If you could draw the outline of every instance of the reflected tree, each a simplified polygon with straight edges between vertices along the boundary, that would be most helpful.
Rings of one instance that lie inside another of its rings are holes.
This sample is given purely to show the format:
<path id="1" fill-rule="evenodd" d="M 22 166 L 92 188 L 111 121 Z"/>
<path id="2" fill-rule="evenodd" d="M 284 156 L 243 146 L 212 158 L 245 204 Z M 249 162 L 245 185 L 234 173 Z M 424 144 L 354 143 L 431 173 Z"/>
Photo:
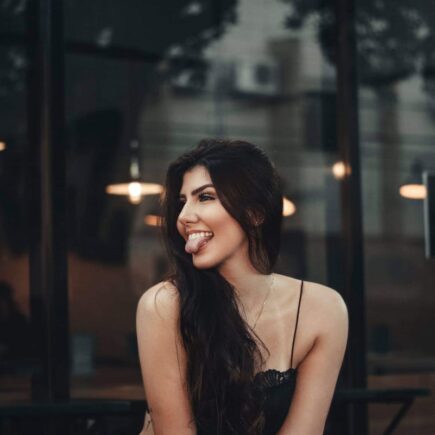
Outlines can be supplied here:
<path id="1" fill-rule="evenodd" d="M 125 3 L 116 1 L 98 0 L 91 2 L 83 0 L 66 0 L 65 5 L 67 52 L 80 55 L 87 52 L 94 57 L 69 56 L 68 72 L 70 80 L 66 90 L 72 137 L 69 146 L 69 182 L 70 210 L 75 210 L 69 232 L 71 236 L 70 246 L 83 257 L 98 259 L 107 262 L 123 263 L 127 258 L 127 244 L 134 219 L 135 206 L 129 206 L 124 198 L 120 201 L 105 194 L 105 186 L 114 180 L 108 177 L 116 176 L 117 181 L 124 181 L 126 162 L 129 156 L 128 145 L 136 133 L 139 114 L 143 108 L 145 96 L 151 96 L 159 90 L 163 80 L 183 75 L 186 84 L 193 87 L 200 86 L 206 81 L 207 63 L 203 57 L 204 49 L 213 41 L 221 37 L 228 26 L 237 20 L 236 11 L 237 0 L 209 1 L 180 1 L 146 2 L 135 0 Z"/>
<path id="2" fill-rule="evenodd" d="M 111 0 L 95 0 L 91 2 L 84 0 L 65 0 L 66 36 L 69 41 L 80 41 L 90 44 L 94 44 L 109 51 L 114 47 L 136 48 L 146 53 L 151 61 L 171 60 L 169 72 L 175 74 L 191 70 L 191 80 L 201 80 L 206 65 L 201 59 L 204 48 L 223 34 L 227 26 L 237 21 L 236 7 L 239 0 L 178 0 L 147 2 L 140 0 L 132 0 L 127 3 Z"/>
<path id="3" fill-rule="evenodd" d="M 355 26 L 357 42 L 357 55 L 359 79 L 362 84 L 370 86 L 379 86 L 407 78 L 416 73 L 421 74 L 428 89 L 434 89 L 435 77 L 435 8 L 432 2 L 424 0 L 397 0 L 393 2 L 385 0 L 365 0 L 356 3 Z M 326 58 L 335 65 L 335 23 L 334 2 L 330 1 L 306 0 L 280 0 L 290 5 L 290 11 L 286 19 L 286 26 L 293 29 L 299 29 L 309 17 L 315 17 L 318 21 L 318 39 Z"/>
<path id="4" fill-rule="evenodd" d="M 69 129 L 80 133 L 81 141 L 67 140 L 68 158 L 70 211 L 84 206 L 81 222 L 74 223 L 69 232 L 79 239 L 76 248 L 81 255 L 116 262 L 122 261 L 131 216 L 114 212 L 110 208 L 104 186 L 107 181 L 101 173 L 102 161 L 108 169 L 114 166 L 124 144 L 122 131 L 117 131 L 107 140 L 87 140 L 105 128 L 96 122 L 94 132 L 88 130 L 87 114 L 92 119 L 118 110 L 121 117 L 110 129 L 131 130 L 144 94 L 153 90 L 156 75 L 162 72 L 169 77 L 183 74 L 191 84 L 204 82 L 207 68 L 202 55 L 205 48 L 224 33 L 227 27 L 237 21 L 237 0 L 179 0 L 147 2 L 140 0 L 125 2 L 110 0 L 64 0 L 66 54 L 74 54 L 87 61 L 70 64 L 66 69 L 70 82 L 77 88 L 64 90 L 79 96 L 73 101 L 79 112 L 67 111 Z M 22 162 L 26 155 L 26 120 L 25 111 L 27 62 L 25 53 L 27 44 L 32 44 L 33 40 L 27 40 L 26 27 L 29 2 L 25 0 L 0 0 L 0 37 L 3 41 L 0 59 L 0 102 L 1 112 L 0 135 L 8 141 L 8 150 L 0 162 L 4 168 L 11 167 L 10 157 Z M 81 182 L 87 188 L 82 192 L 70 176 L 74 171 L 83 175 L 83 167 L 72 168 L 74 161 L 78 162 L 89 159 L 89 178 Z M 119 70 L 130 62 L 142 63 L 144 67 L 131 74 L 133 80 L 127 89 L 117 79 L 122 76 Z M 3 186 L 22 186 L 25 178 L 24 171 L 15 171 L 12 180 L 10 171 L 4 171 L 0 174 Z M 4 229 L 5 234 L 21 233 L 22 229 L 14 226 L 14 220 L 8 219 L 12 226 Z M 16 194 L 17 202 L 14 213 L 23 208 L 20 195 Z M 109 59 L 114 70 L 109 72 L 103 59 Z M 10 250 L 22 249 L 22 238 L 19 247 L 8 246 Z M 125 237 L 116 236 L 120 227 Z M 78 197 L 84 198 L 81 204 L 75 203 Z M 94 96 L 98 101 L 88 104 Z M 128 107 L 120 106 L 125 100 Z M 67 103 L 71 101 L 67 94 Z M 85 234 L 83 228 L 89 229 Z"/>
<path id="5" fill-rule="evenodd" d="M 435 90 L 435 3 L 424 0 L 397 0 L 393 2 L 385 0 L 356 0 L 355 14 L 356 52 L 358 79 L 361 85 L 369 87 L 376 93 L 378 113 L 376 131 L 380 151 L 381 173 L 389 175 L 381 178 L 379 190 L 382 198 L 380 215 L 383 234 L 402 234 L 403 228 L 402 224 L 403 214 L 397 210 L 403 210 L 403 202 L 397 194 L 397 190 L 403 180 L 400 167 L 404 145 L 401 145 L 400 123 L 396 84 L 415 75 L 419 75 L 423 81 L 423 89 L 433 102 L 427 106 L 429 113 L 434 112 Z M 299 29 L 309 19 L 317 20 L 318 41 L 327 60 L 332 64 L 336 65 L 336 35 L 335 2 L 314 0 L 279 0 L 289 5 L 289 12 L 284 23 L 288 28 Z"/>

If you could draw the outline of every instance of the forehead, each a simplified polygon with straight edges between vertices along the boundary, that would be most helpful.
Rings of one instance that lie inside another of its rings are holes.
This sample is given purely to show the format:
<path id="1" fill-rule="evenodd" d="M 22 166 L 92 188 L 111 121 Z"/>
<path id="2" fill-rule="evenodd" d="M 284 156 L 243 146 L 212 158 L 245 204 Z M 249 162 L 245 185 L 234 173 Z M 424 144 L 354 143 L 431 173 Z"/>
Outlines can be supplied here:
<path id="1" fill-rule="evenodd" d="M 208 171 L 204 166 L 195 166 L 195 167 L 186 172 L 183 176 L 183 180 L 181 189 L 180 193 L 185 193 L 188 191 L 190 194 L 190 191 L 200 186 L 205 184 L 212 183 L 212 181 Z"/>

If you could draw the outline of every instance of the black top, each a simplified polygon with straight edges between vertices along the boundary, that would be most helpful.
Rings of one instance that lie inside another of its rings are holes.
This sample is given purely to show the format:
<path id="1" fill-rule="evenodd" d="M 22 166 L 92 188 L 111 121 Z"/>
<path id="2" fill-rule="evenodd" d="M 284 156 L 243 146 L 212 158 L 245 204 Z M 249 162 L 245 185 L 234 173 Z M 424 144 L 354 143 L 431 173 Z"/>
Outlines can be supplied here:
<path id="1" fill-rule="evenodd" d="M 266 386 L 262 388 L 265 396 L 264 408 L 265 426 L 262 435 L 271 435 L 276 434 L 281 427 L 289 410 L 292 400 L 296 383 L 297 371 L 295 368 L 291 368 L 283 372 L 272 369 L 256 374 L 262 376 L 262 383 Z"/>
<path id="2" fill-rule="evenodd" d="M 262 435 L 275 435 L 281 427 L 289 410 L 292 400 L 296 384 L 297 373 L 297 369 L 293 367 L 293 354 L 296 336 L 301 301 L 303 289 L 303 281 L 301 281 L 300 293 L 292 344 L 290 368 L 283 372 L 274 369 L 258 372 L 254 379 L 255 386 L 264 396 L 264 405 L 265 426 Z M 198 435 L 206 435 L 215 434 L 216 428 L 208 429 L 198 427 Z M 226 435 L 224 431 L 221 435 Z"/>

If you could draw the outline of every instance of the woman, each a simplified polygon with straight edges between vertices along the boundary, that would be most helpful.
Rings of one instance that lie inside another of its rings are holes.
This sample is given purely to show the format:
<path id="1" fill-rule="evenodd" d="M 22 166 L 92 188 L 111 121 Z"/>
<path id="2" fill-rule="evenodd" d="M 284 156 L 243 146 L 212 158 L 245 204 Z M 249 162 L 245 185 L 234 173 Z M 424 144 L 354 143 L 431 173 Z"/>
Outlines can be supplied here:
<path id="1" fill-rule="evenodd" d="M 170 435 L 219 434 L 248 434 L 311 435 L 322 434 L 346 347 L 348 328 L 348 317 L 345 303 L 337 292 L 320 284 L 305 282 L 272 271 L 279 253 L 281 232 L 283 195 L 281 180 L 270 160 L 260 148 L 244 141 L 204 140 L 193 150 L 185 153 L 168 167 L 163 205 L 163 234 L 172 268 L 170 276 L 146 291 L 139 301 L 137 313 L 137 331 L 140 359 L 146 398 L 149 407 L 142 434 Z"/>

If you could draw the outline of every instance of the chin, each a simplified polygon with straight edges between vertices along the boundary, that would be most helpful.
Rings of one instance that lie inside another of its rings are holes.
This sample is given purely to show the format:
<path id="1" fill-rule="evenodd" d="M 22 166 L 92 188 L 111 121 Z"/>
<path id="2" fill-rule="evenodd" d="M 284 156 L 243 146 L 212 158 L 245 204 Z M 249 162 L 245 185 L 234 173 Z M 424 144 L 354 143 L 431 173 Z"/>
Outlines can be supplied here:
<path id="1" fill-rule="evenodd" d="M 198 269 L 210 269 L 215 268 L 215 269 L 221 266 L 225 259 L 221 257 L 220 255 L 218 259 L 217 256 L 209 253 L 202 253 L 204 254 L 197 255 L 193 255 L 192 260 L 193 265 Z"/>
<path id="2" fill-rule="evenodd" d="M 217 264 L 219 263 L 208 260 L 207 260 L 200 258 L 193 258 L 193 265 L 198 269 L 208 269 L 215 268 L 219 265 Z"/>

